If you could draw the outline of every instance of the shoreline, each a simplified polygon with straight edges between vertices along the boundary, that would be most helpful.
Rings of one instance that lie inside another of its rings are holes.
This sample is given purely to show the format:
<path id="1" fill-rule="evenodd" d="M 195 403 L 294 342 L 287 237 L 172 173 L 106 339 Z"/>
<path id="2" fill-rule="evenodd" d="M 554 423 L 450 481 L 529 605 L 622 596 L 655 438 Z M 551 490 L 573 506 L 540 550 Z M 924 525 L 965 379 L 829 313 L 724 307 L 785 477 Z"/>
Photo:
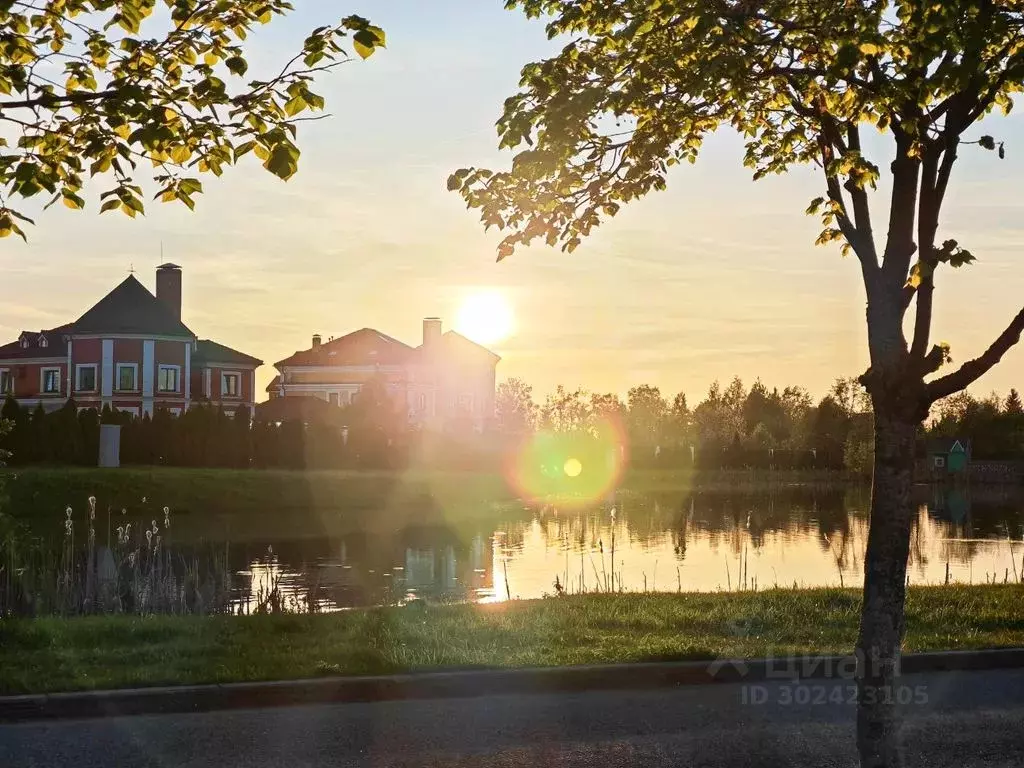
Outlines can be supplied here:
<path id="1" fill-rule="evenodd" d="M 783 656 L 845 655 L 854 647 L 860 610 L 859 589 L 777 589 L 740 593 L 637 593 L 570 596 L 508 603 L 442 605 L 414 604 L 398 608 L 364 609 L 317 615 L 94 617 L 15 619 L 0 621 L 0 696 L 109 689 L 399 674 L 460 669 L 508 669 Z M 908 591 L 906 653 L 1024 647 L 1024 584 L 933 587 L 913 586 Z"/>

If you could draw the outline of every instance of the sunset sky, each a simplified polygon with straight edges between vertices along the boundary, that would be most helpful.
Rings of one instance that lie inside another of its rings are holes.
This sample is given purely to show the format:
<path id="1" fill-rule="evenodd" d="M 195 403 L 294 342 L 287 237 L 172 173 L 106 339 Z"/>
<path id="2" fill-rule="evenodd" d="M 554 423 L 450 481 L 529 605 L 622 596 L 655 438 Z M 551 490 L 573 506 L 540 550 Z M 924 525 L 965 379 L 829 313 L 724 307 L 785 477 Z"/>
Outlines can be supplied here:
<path id="1" fill-rule="evenodd" d="M 303 153 L 298 176 L 284 184 L 251 162 L 207 183 L 196 212 L 154 202 L 144 220 L 54 208 L 39 217 L 27 244 L 7 239 L 0 252 L 0 342 L 12 340 L 20 329 L 50 327 L 74 319 L 134 269 L 149 288 L 161 256 L 184 267 L 184 319 L 194 332 L 261 357 L 260 391 L 273 374 L 272 363 L 308 346 L 313 332 L 336 337 L 366 325 L 418 345 L 422 316 L 438 315 L 450 327 L 466 299 L 486 289 L 504 294 L 514 314 L 514 334 L 493 348 L 503 356 L 498 379 L 519 375 L 533 384 L 539 399 L 557 384 L 620 393 L 643 382 L 699 399 L 713 379 L 760 378 L 769 385 L 802 384 L 819 396 L 836 376 L 858 374 L 865 366 L 864 302 L 855 260 L 812 245 L 820 226 L 802 211 L 824 186 L 810 168 L 755 184 L 741 164 L 741 141 L 725 132 L 708 143 L 700 163 L 672 173 L 667 191 L 630 206 L 571 256 L 541 246 L 496 265 L 493 250 L 500 235 L 485 232 L 457 195 L 444 191 L 448 173 L 467 164 L 504 166 L 493 125 L 524 64 L 554 51 L 540 24 L 503 9 L 501 0 L 299 0 L 293 18 L 254 37 L 253 62 L 269 66 L 287 58 L 309 29 L 350 11 L 364 14 L 387 30 L 388 48 L 368 61 L 347 65 L 320 82 L 333 118 L 303 126 L 299 136 Z M 956 362 L 980 353 L 1021 306 L 1024 282 L 1018 267 L 1024 251 L 1024 117 L 1017 115 L 982 129 L 1007 143 L 1007 160 L 973 146 L 963 148 L 939 238 L 954 237 L 979 257 L 974 267 L 937 277 L 935 340 L 949 340 Z M 975 388 L 979 393 L 1023 385 L 1024 350 L 1016 349 Z M 885 233 L 884 197 L 875 204 L 876 232 Z M 888 146 L 873 157 L 886 166 Z"/>

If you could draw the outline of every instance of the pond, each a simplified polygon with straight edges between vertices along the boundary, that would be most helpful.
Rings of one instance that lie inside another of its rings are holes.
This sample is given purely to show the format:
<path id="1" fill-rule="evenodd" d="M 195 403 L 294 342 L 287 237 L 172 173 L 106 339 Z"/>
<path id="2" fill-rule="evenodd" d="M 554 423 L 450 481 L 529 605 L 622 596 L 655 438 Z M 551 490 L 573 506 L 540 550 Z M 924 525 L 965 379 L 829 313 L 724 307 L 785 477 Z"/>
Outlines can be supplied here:
<path id="1" fill-rule="evenodd" d="M 131 515 L 112 521 L 109 548 L 105 521 L 97 520 L 92 555 L 87 555 L 89 538 L 81 522 L 70 538 L 64 532 L 36 532 L 66 583 L 82 580 L 70 609 L 80 603 L 87 587 L 100 594 L 104 577 L 130 582 L 136 591 L 125 611 L 148 600 L 151 611 L 197 610 L 195 601 L 178 593 L 204 588 L 199 610 L 236 613 L 325 610 L 407 602 L 412 599 L 485 602 L 594 591 L 700 591 L 860 585 L 867 537 L 868 488 L 792 486 L 740 492 L 619 493 L 586 509 L 564 509 L 554 505 L 504 504 L 484 522 L 387 528 L 329 537 L 317 535 L 312 521 L 292 520 L 293 535 L 265 539 L 230 535 L 231 523 L 210 515 L 198 529 L 191 519 L 176 540 L 173 511 L 164 522 Z M 1015 492 L 994 489 L 966 490 L 919 487 L 909 566 L 911 584 L 976 583 L 1024 580 L 1024 499 Z M 153 576 L 170 577 L 162 602 Z M 92 562 L 94 585 L 80 575 Z M 156 536 L 144 541 L 140 533 L 155 527 Z M 123 529 L 132 523 L 134 545 Z M 158 540 L 160 557 L 151 557 Z"/>

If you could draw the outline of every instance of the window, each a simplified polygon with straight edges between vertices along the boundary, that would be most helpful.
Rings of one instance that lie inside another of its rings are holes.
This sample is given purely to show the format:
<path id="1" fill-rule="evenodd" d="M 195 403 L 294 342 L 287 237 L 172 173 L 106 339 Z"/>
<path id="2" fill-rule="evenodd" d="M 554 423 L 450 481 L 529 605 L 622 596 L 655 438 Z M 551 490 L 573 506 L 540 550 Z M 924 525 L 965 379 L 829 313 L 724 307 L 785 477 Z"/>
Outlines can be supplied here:
<path id="1" fill-rule="evenodd" d="M 13 393 L 13 377 L 11 371 L 8 369 L 0 369 L 0 395 L 4 395 Z"/>
<path id="2" fill-rule="evenodd" d="M 133 391 L 137 390 L 137 364 L 117 364 L 117 389 L 120 391 Z"/>
<path id="3" fill-rule="evenodd" d="M 178 392 L 180 387 L 180 366 L 159 365 L 158 386 L 158 392 Z"/>
<path id="4" fill-rule="evenodd" d="M 48 340 L 45 335 L 41 335 L 38 341 L 40 348 L 44 348 L 48 347 Z"/>
<path id="5" fill-rule="evenodd" d="M 420 393 L 418 397 L 418 407 L 420 412 L 426 412 L 426 393 Z"/>
<path id="6" fill-rule="evenodd" d="M 59 394 L 61 389 L 60 380 L 60 368 L 44 368 L 41 372 L 41 390 L 43 394 Z"/>
<path id="7" fill-rule="evenodd" d="M 329 393 L 329 403 L 333 406 L 340 406 L 340 394 L 336 392 Z"/>
<path id="8" fill-rule="evenodd" d="M 236 373 L 224 373 L 222 376 L 222 382 L 221 391 L 223 397 L 240 397 L 240 374 Z"/>
<path id="9" fill-rule="evenodd" d="M 934 467 L 940 469 L 945 467 L 945 457 L 941 456 L 934 456 Z"/>
<path id="10" fill-rule="evenodd" d="M 97 388 L 97 365 L 78 365 L 76 368 L 76 391 L 81 392 L 94 392 Z"/>

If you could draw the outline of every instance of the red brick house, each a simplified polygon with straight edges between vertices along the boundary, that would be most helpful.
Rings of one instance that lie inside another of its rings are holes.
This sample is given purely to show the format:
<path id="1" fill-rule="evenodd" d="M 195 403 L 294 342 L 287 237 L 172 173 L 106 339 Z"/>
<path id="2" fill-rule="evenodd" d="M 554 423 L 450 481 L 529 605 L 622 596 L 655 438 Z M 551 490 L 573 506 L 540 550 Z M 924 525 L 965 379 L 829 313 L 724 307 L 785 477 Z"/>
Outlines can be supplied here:
<path id="1" fill-rule="evenodd" d="M 347 406 L 366 382 L 373 378 L 384 382 L 393 399 L 406 410 L 410 424 L 431 429 L 443 430 L 460 423 L 469 423 L 480 430 L 494 419 L 496 365 L 501 360 L 497 354 L 453 331 L 443 333 L 441 319 L 428 318 L 423 321 L 423 342 L 415 348 L 373 329 L 366 328 L 323 342 L 320 335 L 313 335 L 311 347 L 274 364 L 279 373 L 267 388 L 271 400 L 260 407 L 275 411 L 280 410 L 279 398 L 318 398 L 334 406 Z"/>
<path id="2" fill-rule="evenodd" d="M 199 339 L 181 320 L 182 273 L 179 266 L 167 263 L 157 268 L 155 297 L 132 274 L 74 322 L 45 331 L 23 331 L 18 339 L 0 347 L 0 398 L 10 394 L 23 406 L 33 408 L 40 403 L 48 411 L 62 407 L 71 396 L 80 408 L 112 408 L 139 416 L 163 407 L 178 415 L 196 401 L 206 401 L 232 412 L 244 404 L 252 412 L 255 402 L 255 370 L 263 361 L 212 341 Z"/>

